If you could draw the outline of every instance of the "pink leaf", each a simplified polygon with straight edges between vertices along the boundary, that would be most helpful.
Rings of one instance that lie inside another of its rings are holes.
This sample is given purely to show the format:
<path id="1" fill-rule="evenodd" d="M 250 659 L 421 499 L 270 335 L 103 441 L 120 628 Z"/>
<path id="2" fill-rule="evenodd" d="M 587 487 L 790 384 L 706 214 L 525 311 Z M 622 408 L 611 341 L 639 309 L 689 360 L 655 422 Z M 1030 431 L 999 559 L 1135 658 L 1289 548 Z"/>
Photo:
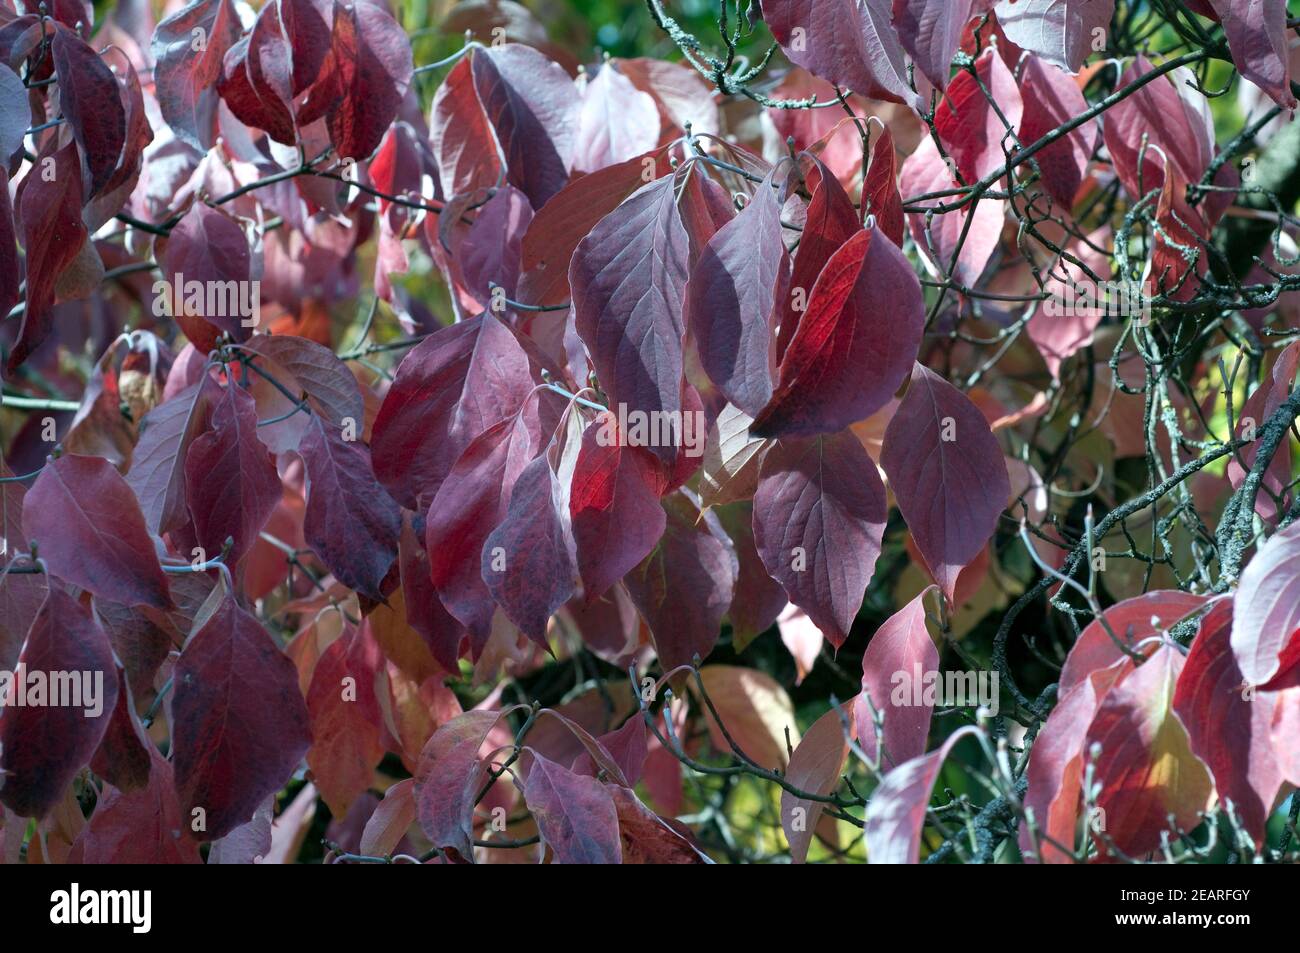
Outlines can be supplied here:
<path id="1" fill-rule="evenodd" d="M 975 726 L 967 725 L 950 734 L 941 747 L 930 753 L 919 756 L 889 771 L 871 797 L 865 815 L 865 835 L 869 862 L 875 864 L 914 864 L 918 862 L 920 839 L 930 798 L 938 774 L 949 752 L 960 739 L 979 732 Z"/>
<path id="2" fill-rule="evenodd" d="M 890 0 L 764 0 L 762 7 L 764 20 L 790 60 L 824 79 L 868 98 L 889 100 L 920 108 L 919 96 L 908 86 L 905 56 L 891 18 Z"/>
<path id="3" fill-rule="evenodd" d="M 1283 108 L 1294 111 L 1298 100 L 1290 88 L 1289 43 L 1292 34 L 1288 26 L 1288 6 L 1286 0 L 1209 0 L 1222 23 L 1233 60 L 1243 77 L 1258 86 Z"/>
<path id="4" fill-rule="evenodd" d="M 1103 853 L 1109 852 L 1111 842 L 1127 856 L 1137 856 L 1156 849 L 1161 844 L 1161 831 L 1172 831 L 1169 816 L 1178 829 L 1189 832 L 1200 824 L 1198 813 L 1206 809 L 1213 792 L 1212 780 L 1189 746 L 1188 733 L 1172 707 L 1175 685 L 1184 666 L 1183 655 L 1167 643 L 1105 696 L 1087 733 L 1086 746 L 1100 745 L 1101 755 L 1094 761 L 1096 781 L 1101 788 L 1095 804 L 1105 817 Z"/>
<path id="5" fill-rule="evenodd" d="M 827 796 L 837 788 L 849 751 L 849 741 L 854 735 L 851 701 L 824 713 L 809 729 L 791 755 L 786 772 L 786 781 L 801 790 Z M 800 798 L 783 789 L 781 795 L 781 821 L 795 863 L 805 863 L 818 821 L 826 808 L 825 802 Z"/>
<path id="6" fill-rule="evenodd" d="M 925 599 L 934 587 L 928 587 L 906 606 L 888 619 L 873 636 L 863 656 L 862 693 L 858 696 L 854 712 L 857 736 L 866 754 L 874 759 L 880 749 L 883 767 L 898 765 L 925 753 L 933 709 L 933 695 L 929 704 L 925 700 L 925 679 L 939 676 L 939 656 L 926 625 Z M 883 713 L 882 730 L 878 739 L 875 723 L 875 713 Z"/>
<path id="7" fill-rule="evenodd" d="M 1236 608 L 1232 624 L 1231 647 L 1244 678 L 1250 685 L 1263 686 L 1279 673 L 1287 670 L 1300 659 L 1300 572 L 1300 521 L 1276 533 L 1261 546 L 1242 572 L 1234 600 Z"/>
<path id="8" fill-rule="evenodd" d="M 574 166 L 577 171 L 590 172 L 632 159 L 654 148 L 659 141 L 659 109 L 652 95 L 640 90 L 611 63 L 606 63 L 587 81 L 583 90 L 574 153 Z"/>
<path id="9" fill-rule="evenodd" d="M 995 8 L 998 21 L 1008 38 L 1020 47 L 1071 73 L 1077 73 L 1099 39 L 1104 41 L 1115 6 L 1114 0 L 999 0 Z"/>

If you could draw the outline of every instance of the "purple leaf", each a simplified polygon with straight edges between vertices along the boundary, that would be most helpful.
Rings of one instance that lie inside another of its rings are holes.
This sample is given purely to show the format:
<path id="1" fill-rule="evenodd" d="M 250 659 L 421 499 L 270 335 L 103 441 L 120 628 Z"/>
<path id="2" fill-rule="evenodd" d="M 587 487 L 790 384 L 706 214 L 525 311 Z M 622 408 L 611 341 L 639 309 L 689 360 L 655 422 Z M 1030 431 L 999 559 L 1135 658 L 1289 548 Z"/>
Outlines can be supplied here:
<path id="1" fill-rule="evenodd" d="M 625 405 L 629 413 L 674 413 L 682 411 L 683 345 L 683 303 L 688 274 L 688 238 L 675 201 L 675 177 L 664 177 L 641 188 L 597 224 L 576 249 L 569 270 L 577 330 L 588 350 L 602 386 L 614 405 Z M 676 455 L 676 446 L 656 447 L 656 455 L 669 464 Z"/>
<path id="2" fill-rule="evenodd" d="M 847 432 L 823 437 L 777 442 L 764 456 L 754 501 L 753 523 L 755 544 L 768 572 L 784 586 L 792 602 L 804 609 L 836 649 L 846 640 L 878 560 L 887 514 L 886 496 L 874 465 L 855 435 Z"/>
<path id="3" fill-rule="evenodd" d="M 917 363 L 908 390 L 886 430 L 881 462 L 907 525 L 932 577 L 939 583 L 949 601 L 953 601 L 958 573 L 983 549 L 995 531 L 1011 490 L 1002 452 L 983 414 L 963 393 L 925 367 Z"/>

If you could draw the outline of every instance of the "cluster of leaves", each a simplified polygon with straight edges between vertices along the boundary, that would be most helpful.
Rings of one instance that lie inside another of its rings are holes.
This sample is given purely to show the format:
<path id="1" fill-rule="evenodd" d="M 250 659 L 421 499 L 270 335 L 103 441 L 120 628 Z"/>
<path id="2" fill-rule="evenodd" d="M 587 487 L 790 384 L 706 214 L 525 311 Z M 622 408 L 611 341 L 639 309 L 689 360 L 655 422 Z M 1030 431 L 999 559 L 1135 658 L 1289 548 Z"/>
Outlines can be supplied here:
<path id="1" fill-rule="evenodd" d="M 1295 227 L 1300 174 L 1288 47 L 1300 33 L 1283 0 L 891 0 L 719 0 L 717 52 L 653 0 L 647 14 L 679 57 L 607 58 L 581 66 L 523 5 L 504 0 L 437 5 L 448 55 L 416 65 L 410 26 L 386 0 L 120 2 L 102 23 L 85 0 L 0 1 L 0 268 L 6 455 L 0 470 L 0 671 L 99 678 L 99 708 L 10 699 L 0 712 L 0 859 L 34 862 L 252 862 L 324 857 L 334 861 L 695 863 L 790 858 L 1073 861 L 1292 857 L 1300 767 L 1300 505 L 1291 452 L 1300 408 Z M 1247 115 L 1219 147 L 1212 80 L 1226 71 Z M 1111 291 L 1141 285 L 1134 308 L 1114 310 Z"/>

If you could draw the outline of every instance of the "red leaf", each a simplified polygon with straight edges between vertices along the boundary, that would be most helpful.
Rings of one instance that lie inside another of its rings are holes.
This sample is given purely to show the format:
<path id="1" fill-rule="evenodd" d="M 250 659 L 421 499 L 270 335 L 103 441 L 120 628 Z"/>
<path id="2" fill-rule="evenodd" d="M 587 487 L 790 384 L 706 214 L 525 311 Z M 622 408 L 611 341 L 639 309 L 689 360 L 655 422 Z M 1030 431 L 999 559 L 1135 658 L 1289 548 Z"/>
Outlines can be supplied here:
<path id="1" fill-rule="evenodd" d="M 480 654 L 490 632 L 495 605 L 482 573 L 482 558 L 485 540 L 506 515 L 512 488 L 526 465 L 536 456 L 540 439 L 533 416 L 534 402 L 530 399 L 518 413 L 493 425 L 469 444 L 433 499 L 426 514 L 425 547 L 429 554 L 431 577 L 448 611 L 469 629 L 475 659 Z"/>
<path id="2" fill-rule="evenodd" d="M 222 75 L 222 63 L 227 51 L 240 37 L 241 26 L 233 4 L 228 0 L 197 0 L 158 23 L 150 49 L 155 62 L 155 94 L 164 120 L 178 137 L 201 151 L 205 151 L 213 145 L 218 101 L 217 85 Z M 196 30 L 201 30 L 206 43 L 202 49 L 195 49 Z"/>
<path id="3" fill-rule="evenodd" d="M 118 682 L 117 699 L 103 739 L 90 764 L 94 773 L 122 792 L 135 791 L 147 785 L 151 774 L 151 762 L 156 749 L 146 734 L 135 712 L 134 702 L 125 670 L 120 670 L 114 675 Z"/>
<path id="4" fill-rule="evenodd" d="M 281 482 L 273 459 L 257 436 L 257 416 L 253 398 L 232 382 L 212 410 L 210 429 L 193 441 L 185 457 L 186 497 L 193 519 L 196 539 L 209 558 L 221 553 L 228 537 L 233 543 L 225 562 L 234 568 L 257 541 L 260 533 L 283 496 Z"/>
<path id="5" fill-rule="evenodd" d="M 635 191 L 651 180 L 669 172 L 663 149 L 576 178 L 550 200 L 533 218 L 521 244 L 521 276 L 519 284 L 519 299 L 527 303 L 542 305 L 558 305 L 570 300 L 569 271 L 574 251 L 591 230 Z"/>
<path id="6" fill-rule="evenodd" d="M 717 639 L 723 617 L 731 604 L 738 567 L 733 549 L 712 514 L 702 514 L 684 494 L 675 494 L 664 500 L 668 520 L 663 537 L 650 555 L 623 580 L 634 604 L 650 630 L 661 663 L 665 670 L 690 663 L 695 654 L 706 659 Z"/>
<path id="7" fill-rule="evenodd" d="M 881 461 L 903 516 L 934 580 L 939 583 L 950 603 L 954 598 L 956 581 L 961 569 L 975 559 L 994 533 L 1011 491 L 1002 452 L 982 413 L 963 393 L 919 363 L 912 371 L 912 382 L 886 432 Z"/>
<path id="8" fill-rule="evenodd" d="M 480 758 L 480 750 L 506 712 L 473 710 L 453 718 L 438 728 L 422 750 L 415 778 L 415 796 L 418 819 L 422 829 L 434 847 L 444 851 L 454 851 L 463 862 L 473 862 L 473 815 L 476 797 L 488 780 L 488 768 Z"/>
<path id="9" fill-rule="evenodd" d="M 754 537 L 752 507 L 744 502 L 711 510 L 718 517 L 734 546 L 738 562 L 738 572 L 733 600 L 728 613 L 732 629 L 732 641 L 736 651 L 741 651 L 756 637 L 776 623 L 788 605 L 788 596 L 783 586 L 769 574 L 757 549 Z M 801 610 L 796 609 L 805 620 L 806 627 L 813 630 L 804 641 L 811 656 L 807 668 L 800 667 L 800 678 L 810 670 L 823 642 L 822 633 Z M 789 645 L 787 626 L 783 617 L 781 630 L 783 640 Z"/>
<path id="10" fill-rule="evenodd" d="M 191 444 L 205 428 L 212 404 L 221 397 L 219 387 L 205 372 L 200 380 L 172 398 L 161 403 L 146 415 L 141 423 L 141 435 L 134 452 L 127 481 L 139 500 L 149 531 L 159 535 L 171 532 L 185 525 L 189 518 L 186 502 L 184 465 Z"/>
<path id="11" fill-rule="evenodd" d="M 7 701 L 0 718 L 0 802 L 22 817 L 44 817 L 62 800 L 75 775 L 90 761 L 106 732 L 117 702 L 118 676 L 109 639 L 93 616 L 52 579 L 46 599 L 34 620 L 15 672 L 6 673 L 0 697 Z M 14 702 L 9 694 L 25 687 L 27 692 Z M 38 702 L 30 692 L 42 686 L 42 700 Z M 64 678 L 69 672 L 77 679 L 71 686 Z"/>
<path id="12" fill-rule="evenodd" d="M 686 289 L 686 312 L 704 370 L 731 403 L 753 416 L 771 400 L 776 375 L 775 340 L 776 323 L 786 299 L 791 266 L 782 236 L 781 210 L 785 189 L 776 185 L 772 173 L 759 185 L 742 212 L 715 232 L 696 262 Z"/>
<path id="13" fill-rule="evenodd" d="M 780 320 L 776 359 L 781 361 L 804 313 L 815 283 L 826 264 L 839 248 L 860 231 L 860 225 L 854 205 L 835 176 L 815 157 L 809 156 L 819 180 L 813 190 L 790 280 L 790 295 Z"/>
<path id="14" fill-rule="evenodd" d="M 260 304 L 254 303 L 250 284 L 252 261 L 248 238 L 239 224 L 226 214 L 200 201 L 195 203 L 172 231 L 158 253 L 167 281 L 161 293 L 167 297 L 166 312 L 171 314 L 200 353 L 207 353 L 214 348 L 223 330 L 239 341 L 247 340 L 252 332 Z M 218 288 L 224 292 L 219 296 L 213 291 Z"/>
<path id="15" fill-rule="evenodd" d="M 1010 71 L 995 49 L 989 48 L 975 61 L 975 74 L 965 69 L 954 78 L 936 112 L 935 131 L 966 182 L 976 182 L 1004 165 L 1006 151 L 1011 151 L 1023 111 L 1021 97 Z"/>
<path id="16" fill-rule="evenodd" d="M 688 238 L 676 205 L 673 176 L 646 184 L 602 220 L 576 248 L 569 270 L 577 330 L 586 344 L 601 385 L 614 404 L 649 415 L 682 411 L 683 345 L 683 301 L 688 275 Z M 669 464 L 676 455 L 676 446 L 655 447 L 656 455 Z"/>
<path id="17" fill-rule="evenodd" d="M 7 373 L 11 375 L 50 334 L 56 282 L 77 258 L 89 235 L 82 219 L 82 176 L 76 143 L 70 142 L 56 152 L 43 152 L 24 181 L 19 202 L 19 216 L 23 224 L 23 242 L 25 254 L 26 299 L 21 326 L 7 361 Z"/>
<path id="18" fill-rule="evenodd" d="M 1024 59 L 1018 79 L 1023 103 L 1023 117 L 1018 128 L 1021 145 L 1031 145 L 1053 130 L 1086 111 L 1088 105 L 1078 85 L 1071 78 L 1034 56 Z M 1042 174 L 1043 187 L 1050 196 L 1067 210 L 1073 208 L 1074 198 L 1085 177 L 1099 135 L 1095 122 L 1089 122 L 1073 130 L 1036 153 L 1034 157 Z"/>
<path id="19" fill-rule="evenodd" d="M 395 118 L 409 87 L 413 68 L 410 42 L 402 28 L 383 7 L 370 3 L 346 4 L 335 2 L 331 54 L 334 73 L 325 83 L 332 98 L 328 119 L 331 140 L 339 157 L 360 161 L 372 155 Z"/>
<path id="20" fill-rule="evenodd" d="M 291 49 L 278 21 L 278 5 L 268 3 L 259 13 L 249 34 L 230 47 L 224 58 L 221 79 L 218 86 L 221 96 L 233 115 L 248 126 L 263 130 L 272 138 L 285 145 L 293 145 L 296 139 L 295 118 L 290 108 L 292 96 Z"/>
<path id="21" fill-rule="evenodd" d="M 437 162 L 442 186 L 448 196 L 468 195 L 480 189 L 495 187 L 501 176 L 501 163 L 493 128 L 484 112 L 475 89 L 470 57 L 459 61 L 451 70 L 435 94 L 430 119 L 432 150 Z"/>
<path id="22" fill-rule="evenodd" d="M 574 590 L 575 565 L 561 512 L 562 490 L 547 454 L 543 452 L 522 470 L 510 494 L 508 507 L 503 519 L 486 539 L 481 556 L 481 576 L 496 602 L 527 637 L 545 649 L 547 624 L 556 610 L 568 601 Z"/>
<path id="23" fill-rule="evenodd" d="M 785 775 L 787 781 L 798 789 L 825 796 L 830 794 L 839 786 L 840 778 L 848 756 L 850 739 L 856 737 L 850 701 L 825 713 L 811 726 L 791 755 Z M 781 795 L 780 817 L 794 863 L 804 863 L 820 818 L 826 806 L 825 802 L 800 798 L 783 789 Z"/>
<path id="24" fill-rule="evenodd" d="M 78 842 L 83 850 L 81 862 L 87 864 L 201 864 L 197 843 L 189 837 L 174 787 L 172 766 L 151 745 L 148 781 L 144 787 L 129 793 L 110 787 L 105 790 Z"/>
<path id="25" fill-rule="evenodd" d="M 153 542 L 131 489 L 110 463 L 102 458 L 69 454 L 49 461 L 24 499 L 23 526 L 29 538 L 39 546 L 39 554 L 53 574 L 96 595 L 118 602 L 169 609 L 172 605 Z"/>
<path id="26" fill-rule="evenodd" d="M 1249 685 L 1263 686 L 1279 673 L 1286 671 L 1300 660 L 1300 523 L 1294 523 L 1272 536 L 1261 546 L 1242 572 L 1234 600 L 1236 608 L 1232 624 L 1231 648 L 1243 675 Z"/>
<path id="27" fill-rule="evenodd" d="M 888 772 L 868 803 L 865 818 L 865 835 L 869 862 L 875 864 L 915 864 L 918 860 L 921 833 L 934 784 L 947 755 L 959 740 L 980 730 L 968 724 L 952 733 L 938 749 L 904 763 Z"/>
<path id="28" fill-rule="evenodd" d="M 1172 645 L 1163 645 L 1143 664 L 1104 697 L 1088 731 L 1086 745 L 1100 744 L 1101 753 L 1094 763 L 1096 781 L 1101 787 L 1095 804 L 1105 817 L 1105 841 L 1098 846 L 1106 854 L 1111 843 L 1129 857 L 1155 850 L 1161 843 L 1161 831 L 1171 831 L 1170 814 L 1178 829 L 1189 832 L 1201 823 L 1197 813 L 1206 809 L 1214 790 L 1209 775 L 1189 746 L 1188 734 L 1172 707 L 1175 684 L 1185 664 L 1182 654 Z"/>
<path id="29" fill-rule="evenodd" d="M 622 775 L 622 780 L 634 787 L 640 780 L 648 753 L 646 724 L 641 714 L 633 714 L 619 729 L 602 735 L 596 740 L 617 766 Z M 575 759 L 572 768 L 575 772 L 596 776 L 602 769 L 589 751 L 585 751 Z"/>
<path id="30" fill-rule="evenodd" d="M 312 745 L 306 756 L 313 780 L 334 817 L 343 818 L 355 799 L 371 786 L 375 768 L 384 754 L 381 732 L 383 716 L 376 693 L 376 680 L 382 670 L 383 660 L 377 642 L 367 636 L 367 628 L 348 626 L 342 635 L 333 641 L 317 662 L 306 697 L 311 726 Z"/>
<path id="31" fill-rule="evenodd" d="M 513 336 L 494 316 L 486 314 L 437 331 L 406 354 L 375 420 L 371 443 L 378 478 L 400 504 L 409 509 L 422 509 L 435 495 L 466 446 L 490 427 L 515 413 L 532 389 L 526 356 Z"/>
<path id="32" fill-rule="evenodd" d="M 574 143 L 580 99 L 576 86 L 562 67 L 535 49 L 514 42 L 475 50 L 471 62 L 474 85 L 504 156 L 510 182 L 527 195 L 534 210 L 539 210 L 567 184 L 574 154 Z"/>
<path id="33" fill-rule="evenodd" d="M 854 434 L 844 433 L 825 437 L 777 442 L 764 456 L 754 501 L 753 527 L 755 545 L 769 573 L 783 585 L 795 604 L 803 608 L 836 649 L 845 642 L 879 557 L 887 513 L 886 496 L 874 465 Z"/>
<path id="34" fill-rule="evenodd" d="M 1126 659 L 1086 677 L 1068 689 L 1061 686 L 1058 701 L 1036 738 L 1026 773 L 1027 783 L 1024 807 L 1033 814 L 1033 825 L 1021 823 L 1019 841 L 1025 862 L 1073 863 L 1082 791 L 1087 733 L 1101 700 L 1117 681 L 1134 671 L 1132 663 Z M 1094 815 L 1088 818 L 1089 826 L 1098 825 L 1100 818 Z"/>
<path id="35" fill-rule="evenodd" d="M 80 148 L 88 175 L 90 195 L 98 194 L 113 175 L 126 142 L 126 126 L 125 113 L 114 74 L 96 52 L 73 31 L 59 25 L 54 28 L 51 50 L 59 88 L 59 100 L 63 116 Z"/>
<path id="36" fill-rule="evenodd" d="M 871 758 L 881 751 L 883 767 L 899 765 L 923 754 L 926 749 L 934 702 L 925 702 L 924 679 L 938 675 L 939 657 L 926 625 L 925 598 L 934 587 L 928 587 L 906 606 L 888 619 L 874 634 L 863 656 L 862 690 L 853 713 L 861 746 Z M 874 716 L 878 711 L 884 715 L 881 737 L 877 738 Z M 897 677 L 904 675 L 901 685 Z"/>
<path id="37" fill-rule="evenodd" d="M 1160 228 L 1154 233 L 1148 282 L 1154 286 L 1152 293 L 1164 293 L 1179 301 L 1189 301 L 1196 295 L 1200 277 L 1207 272 L 1207 254 L 1204 247 L 1209 240 L 1212 228 L 1200 208 L 1191 205 L 1187 198 L 1188 184 L 1177 167 L 1166 168 L 1156 216 Z"/>
<path id="38" fill-rule="evenodd" d="M 306 509 L 303 531 L 308 544 L 342 583 L 362 594 L 382 602 L 381 584 L 396 559 L 401 517 L 399 508 L 377 482 L 371 468 L 371 452 L 359 439 L 346 439 L 343 431 L 313 413 L 299 449 L 307 471 Z"/>
<path id="39" fill-rule="evenodd" d="M 626 445 L 615 431 L 616 423 L 613 416 L 605 413 L 585 430 L 571 483 L 570 506 L 573 533 L 577 548 L 577 561 L 588 605 L 603 596 L 612 585 L 637 566 L 653 549 L 663 534 L 666 518 L 659 502 L 663 480 L 656 458 L 645 448 Z"/>
<path id="40" fill-rule="evenodd" d="M 706 864 L 712 862 L 688 839 L 689 830 L 679 823 L 667 821 L 655 814 L 629 789 L 617 786 L 606 786 L 615 806 L 621 843 L 622 864 Z"/>
<path id="41" fill-rule="evenodd" d="M 440 666 L 447 671 L 455 671 L 465 633 L 464 628 L 444 607 L 430 577 L 430 560 L 423 545 L 424 531 L 424 518 L 417 514 L 403 514 L 403 524 L 399 542 L 399 561 L 403 600 L 408 624 L 420 634 L 430 653 Z"/>
<path id="42" fill-rule="evenodd" d="M 1104 38 L 1114 12 L 1115 0 L 999 0 L 995 8 L 998 21 L 1008 38 L 1020 47 L 1071 73 L 1077 72 L 1093 48 L 1099 32 Z"/>
<path id="43" fill-rule="evenodd" d="M 226 593 L 191 638 L 176 664 L 171 715 L 175 780 L 184 816 L 194 819 L 196 809 L 202 809 L 203 828 L 194 832 L 197 840 L 216 840 L 248 821 L 265 799 L 280 790 L 300 763 L 311 742 L 308 712 L 299 688 L 296 668 L 258 621 Z"/>
<path id="44" fill-rule="evenodd" d="M 872 148 L 872 157 L 863 186 L 864 202 L 863 213 L 875 216 L 876 222 L 885 235 L 897 246 L 902 248 L 905 225 L 903 205 L 897 182 L 897 162 L 893 138 L 887 126 L 885 127 Z"/>
<path id="45" fill-rule="evenodd" d="M 1198 182 L 1216 153 L 1213 119 L 1206 99 L 1192 91 L 1182 92 L 1190 73 L 1181 68 L 1172 73 L 1152 79 L 1103 113 L 1104 141 L 1118 176 L 1130 198 L 1136 201 L 1163 184 L 1165 157 L 1178 167 L 1187 182 Z M 1129 86 L 1152 71 L 1152 64 L 1139 54 L 1118 80 L 1119 87 Z M 1215 184 L 1226 184 L 1216 177 Z"/>
<path id="46" fill-rule="evenodd" d="M 762 7 L 764 20 L 790 60 L 828 81 L 871 99 L 880 99 L 920 107 L 919 97 L 908 85 L 904 53 L 891 20 L 890 0 L 764 0 Z"/>
<path id="47" fill-rule="evenodd" d="M 1233 61 L 1243 77 L 1258 86 L 1282 108 L 1294 111 L 1298 100 L 1291 90 L 1288 14 L 1287 0 L 1208 0 L 1222 23 Z"/>
<path id="48" fill-rule="evenodd" d="M 1207 597 L 1174 590 L 1156 590 L 1125 600 L 1105 610 L 1102 619 L 1095 620 L 1082 631 L 1072 647 L 1060 673 L 1058 691 L 1061 696 L 1090 675 L 1130 656 L 1115 642 L 1118 638 L 1131 650 L 1148 656 L 1154 649 L 1154 643 L 1139 648 L 1139 644 L 1170 629 L 1205 605 Z"/>
<path id="49" fill-rule="evenodd" d="M 525 801 L 537 824 L 543 843 L 550 848 L 557 863 L 617 864 L 622 862 L 617 811 L 606 785 L 591 777 L 573 773 L 530 749 L 533 759 L 523 790 Z"/>
<path id="50" fill-rule="evenodd" d="M 905 379 L 918 352 L 924 327 L 924 304 L 920 284 L 902 252 L 885 235 L 880 226 L 858 232 L 831 257 L 813 287 L 805 313 L 781 362 L 779 384 L 767 406 L 757 415 L 750 431 L 759 436 L 803 436 L 837 432 L 877 411 L 889 401 Z M 878 307 L 881 300 L 890 301 L 889 311 Z"/>
<path id="51" fill-rule="evenodd" d="M 1271 728 L 1279 699 L 1272 693 L 1250 691 L 1231 652 L 1229 640 L 1233 610 L 1230 600 L 1216 604 L 1202 620 L 1174 692 L 1172 706 L 1187 731 L 1192 752 L 1210 768 L 1220 799 L 1231 801 L 1237 818 L 1258 846 L 1264 843 L 1266 822 L 1284 779 L 1274 752 Z"/>

